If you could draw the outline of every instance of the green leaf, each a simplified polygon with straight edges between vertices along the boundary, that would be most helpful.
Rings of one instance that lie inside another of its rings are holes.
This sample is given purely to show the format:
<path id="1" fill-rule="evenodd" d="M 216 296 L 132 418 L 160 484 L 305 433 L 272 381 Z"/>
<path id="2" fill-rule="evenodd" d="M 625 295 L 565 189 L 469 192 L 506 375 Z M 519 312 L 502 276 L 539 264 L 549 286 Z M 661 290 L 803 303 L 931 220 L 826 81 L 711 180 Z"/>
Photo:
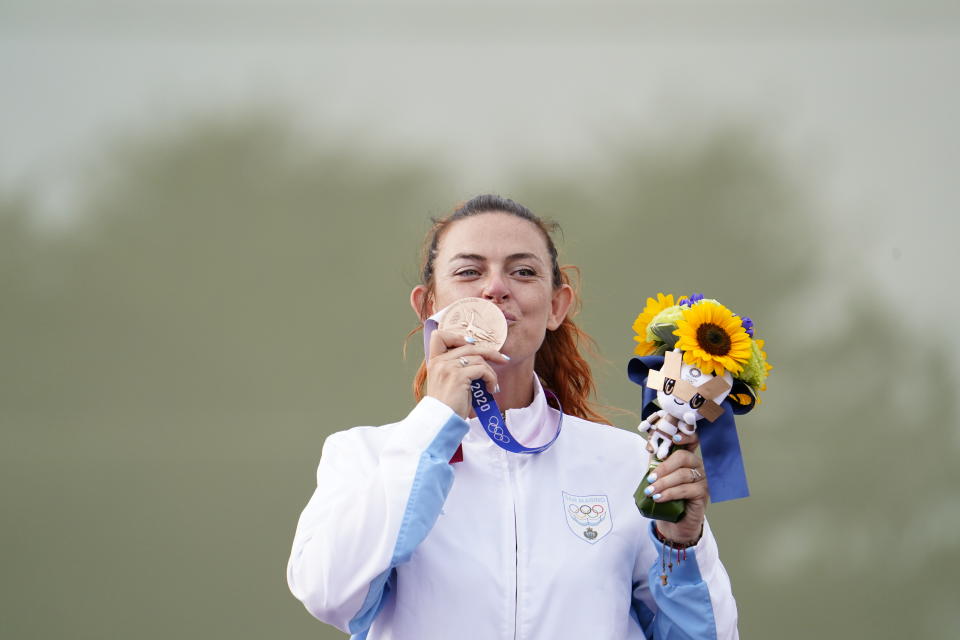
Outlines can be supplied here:
<path id="1" fill-rule="evenodd" d="M 655 336 L 663 342 L 665 346 L 665 350 L 673 350 L 679 337 L 672 333 L 678 328 L 675 324 L 669 323 L 671 324 L 657 324 L 652 326 L 650 330 Z"/>

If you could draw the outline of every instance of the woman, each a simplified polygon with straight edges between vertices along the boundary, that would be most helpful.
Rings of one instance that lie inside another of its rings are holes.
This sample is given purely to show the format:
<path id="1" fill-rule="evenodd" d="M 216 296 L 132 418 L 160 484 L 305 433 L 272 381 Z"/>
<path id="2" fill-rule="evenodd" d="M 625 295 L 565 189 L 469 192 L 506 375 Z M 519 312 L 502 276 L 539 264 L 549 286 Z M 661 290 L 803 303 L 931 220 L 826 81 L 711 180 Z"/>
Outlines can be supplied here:
<path id="1" fill-rule="evenodd" d="M 331 435 L 324 444 L 314 493 L 299 522 L 288 567 L 288 586 L 314 616 L 362 639 L 504 638 L 583 638 L 607 640 L 650 638 L 736 638 L 736 606 L 704 514 L 707 492 L 701 460 L 689 450 L 677 450 L 658 468 L 653 487 L 656 501 L 687 498 L 687 516 L 677 524 L 644 520 L 632 499 L 648 463 L 645 442 L 638 435 L 602 424 L 586 399 L 593 386 L 589 367 L 575 348 L 581 333 L 568 316 L 576 296 L 559 264 L 548 226 L 524 207 L 503 197 L 477 196 L 434 225 L 425 246 L 422 283 L 413 289 L 410 302 L 421 322 L 462 297 L 479 297 L 498 305 L 508 322 L 508 335 L 500 351 L 447 331 L 435 330 L 414 387 L 419 402 L 401 422 L 379 427 L 359 427 Z M 542 452 L 529 455 L 508 452 L 496 446 L 471 413 L 470 390 L 472 380 L 483 380 L 505 415 L 506 424 L 520 442 L 532 446 L 554 442 Z M 555 392 L 564 414 L 549 406 L 544 387 Z M 695 436 L 681 442 L 695 448 Z"/>

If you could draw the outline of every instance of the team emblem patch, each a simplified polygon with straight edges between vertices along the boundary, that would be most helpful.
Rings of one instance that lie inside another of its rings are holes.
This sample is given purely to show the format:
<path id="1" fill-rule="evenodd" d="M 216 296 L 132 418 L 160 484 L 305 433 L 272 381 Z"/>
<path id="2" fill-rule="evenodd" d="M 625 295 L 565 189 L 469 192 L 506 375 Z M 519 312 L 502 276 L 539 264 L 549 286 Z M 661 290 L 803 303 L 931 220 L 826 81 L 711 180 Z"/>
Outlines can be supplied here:
<path id="1" fill-rule="evenodd" d="M 612 520 L 610 515 L 608 498 L 604 495 L 576 496 L 562 491 L 564 512 L 569 527 L 576 537 L 592 544 L 597 542 L 607 535 L 612 529 Z"/>

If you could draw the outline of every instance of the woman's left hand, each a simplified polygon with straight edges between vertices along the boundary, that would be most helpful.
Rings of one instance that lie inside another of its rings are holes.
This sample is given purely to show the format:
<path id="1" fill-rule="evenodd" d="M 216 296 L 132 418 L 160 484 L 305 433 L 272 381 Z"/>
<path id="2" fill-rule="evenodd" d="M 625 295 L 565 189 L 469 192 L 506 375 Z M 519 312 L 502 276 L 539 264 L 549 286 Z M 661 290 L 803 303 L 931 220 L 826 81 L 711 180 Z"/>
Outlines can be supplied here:
<path id="1" fill-rule="evenodd" d="M 686 499 L 686 512 L 682 520 L 676 523 L 657 521 L 656 526 L 663 537 L 673 542 L 683 544 L 693 544 L 699 540 L 702 530 L 708 498 L 708 490 L 703 462 L 694 452 L 699 444 L 699 438 L 696 434 L 682 436 L 677 448 L 655 469 L 656 479 L 653 483 L 653 496 L 659 494 L 659 498 L 654 498 L 656 502 L 664 502 L 677 499 Z"/>

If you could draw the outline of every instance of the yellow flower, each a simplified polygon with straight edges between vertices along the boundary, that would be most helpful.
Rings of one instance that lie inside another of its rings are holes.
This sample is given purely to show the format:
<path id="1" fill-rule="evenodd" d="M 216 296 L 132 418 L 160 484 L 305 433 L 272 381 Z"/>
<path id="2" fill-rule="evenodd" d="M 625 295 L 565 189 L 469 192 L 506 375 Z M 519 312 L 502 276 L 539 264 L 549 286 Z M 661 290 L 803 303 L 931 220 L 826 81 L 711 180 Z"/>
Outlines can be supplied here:
<path id="1" fill-rule="evenodd" d="M 759 389 L 756 393 L 757 399 L 757 404 L 763 403 L 760 397 L 759 391 L 767 391 L 766 378 L 773 367 L 768 363 L 766 353 L 761 349 L 764 345 L 764 340 L 760 339 L 756 339 L 755 342 L 761 354 L 764 367 L 765 367 L 764 377 L 764 381 Z"/>
<path id="2" fill-rule="evenodd" d="M 719 376 L 728 371 L 735 376 L 740 373 L 751 355 L 751 339 L 741 324 L 741 319 L 733 314 L 730 310 L 717 302 L 704 300 L 688 308 L 674 333 L 679 338 L 676 347 L 684 352 L 684 361 L 706 373 L 712 373 Z"/>
<path id="3" fill-rule="evenodd" d="M 756 391 L 764 391 L 766 387 L 765 383 L 770 367 L 766 360 L 766 355 L 762 348 L 765 342 L 761 339 L 754 339 L 751 345 L 751 354 L 737 378 L 750 386 Z"/>
<path id="4" fill-rule="evenodd" d="M 741 380 L 752 388 L 758 404 L 762 402 L 759 392 L 767 390 L 766 382 L 769 372 L 772 368 L 766 360 L 766 354 L 763 350 L 764 340 L 757 338 L 752 341 L 751 350 L 751 355 L 747 362 L 743 365 L 743 370 L 738 374 L 737 379 Z"/>
<path id="5" fill-rule="evenodd" d="M 764 365 L 765 369 L 764 376 L 764 380 L 762 385 L 759 390 L 764 391 L 767 389 L 766 378 L 769 374 L 769 372 L 774 368 L 767 362 L 767 354 L 763 350 L 764 344 L 764 340 L 760 339 L 756 339 L 755 341 L 762 357 L 762 361 Z"/>
<path id="6" fill-rule="evenodd" d="M 658 346 L 655 342 L 647 340 L 647 327 L 651 320 L 662 310 L 675 305 L 673 294 L 669 294 L 657 293 L 657 299 L 651 298 L 647 298 L 645 307 L 635 320 L 632 327 L 636 334 L 633 339 L 639 343 L 635 348 L 635 354 L 642 356 L 650 355 L 655 352 Z"/>

